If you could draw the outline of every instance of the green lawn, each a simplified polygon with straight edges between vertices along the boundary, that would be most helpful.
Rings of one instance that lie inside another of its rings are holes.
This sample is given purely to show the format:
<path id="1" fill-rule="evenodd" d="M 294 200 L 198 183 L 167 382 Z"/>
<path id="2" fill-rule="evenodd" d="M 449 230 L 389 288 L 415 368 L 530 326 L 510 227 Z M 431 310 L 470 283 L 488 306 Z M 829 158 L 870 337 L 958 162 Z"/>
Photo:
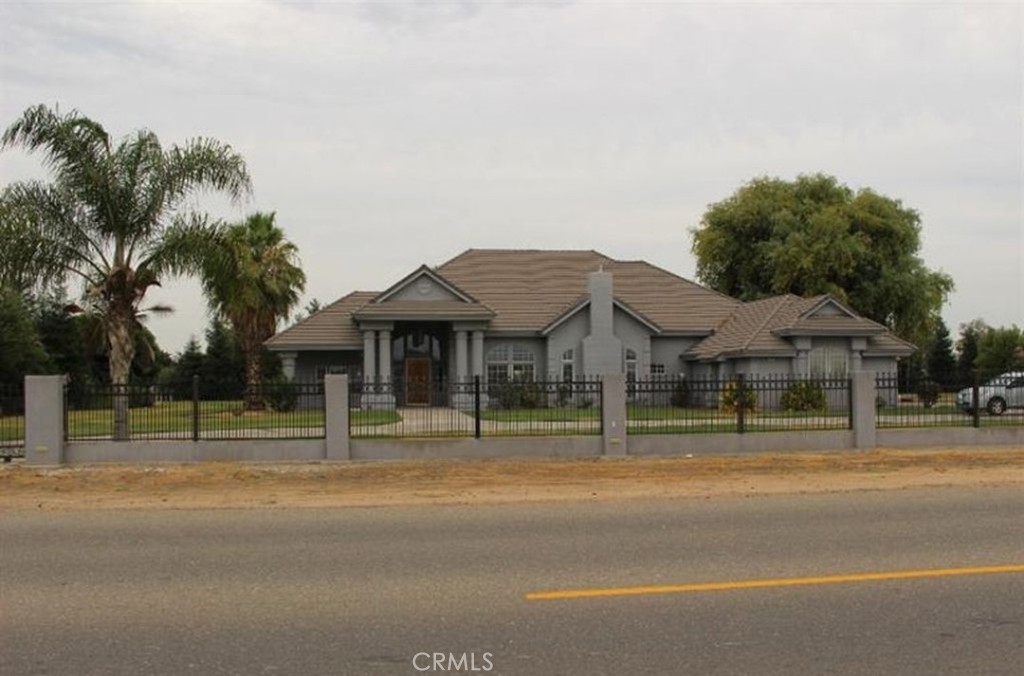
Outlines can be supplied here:
<path id="1" fill-rule="evenodd" d="M 324 426 L 324 412 L 320 409 L 300 409 L 290 412 L 265 411 L 245 412 L 240 401 L 210 401 L 199 403 L 199 433 L 270 429 L 305 430 L 322 430 Z M 129 415 L 130 434 L 143 435 L 174 434 L 178 436 L 189 436 L 192 430 L 193 418 L 192 402 L 187 401 L 177 402 L 161 402 L 149 407 L 131 408 Z M 111 409 L 99 410 L 72 410 L 68 412 L 68 433 L 70 439 L 109 436 L 113 429 L 113 415 Z M 381 425 L 397 422 L 401 419 L 396 411 L 368 411 L 353 409 L 350 413 L 352 425 Z"/>
<path id="2" fill-rule="evenodd" d="M 24 419 L 20 416 L 0 416 L 0 442 L 23 439 L 24 435 Z"/>
<path id="3" fill-rule="evenodd" d="M 627 419 L 631 421 L 638 420 L 655 420 L 678 421 L 705 420 L 735 420 L 736 416 L 735 412 L 724 411 L 713 408 L 697 408 L 653 407 L 637 405 L 628 405 L 627 410 Z M 749 421 L 760 418 L 766 419 L 821 418 L 847 418 L 849 414 L 843 410 L 805 411 L 761 410 L 745 411 L 745 419 Z"/>
<path id="4" fill-rule="evenodd" d="M 600 418 L 600 411 L 594 407 L 583 408 L 565 407 L 548 407 L 550 408 L 516 409 L 482 409 L 480 416 L 481 420 L 505 422 L 572 422 L 586 420 L 596 420 Z"/>

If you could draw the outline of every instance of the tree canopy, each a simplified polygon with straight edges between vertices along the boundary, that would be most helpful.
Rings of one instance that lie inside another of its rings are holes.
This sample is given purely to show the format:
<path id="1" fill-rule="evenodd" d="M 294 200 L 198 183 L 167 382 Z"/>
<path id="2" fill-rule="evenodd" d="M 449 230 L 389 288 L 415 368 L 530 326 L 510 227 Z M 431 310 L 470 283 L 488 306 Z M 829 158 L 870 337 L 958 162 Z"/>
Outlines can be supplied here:
<path id="1" fill-rule="evenodd" d="M 923 346 L 929 340 L 943 304 L 954 286 L 950 276 L 927 268 L 918 254 L 920 247 L 920 216 L 901 202 L 868 189 L 852 190 L 830 175 L 801 175 L 793 181 L 765 177 L 752 180 L 726 199 L 710 206 L 698 227 L 691 230 L 699 280 L 716 290 L 747 301 L 787 293 L 803 296 L 830 293 L 868 317 L 891 328 L 897 335 Z"/>
<path id="2" fill-rule="evenodd" d="M 26 374 L 39 374 L 48 372 L 51 365 L 49 356 L 44 349 L 36 326 L 33 321 L 29 310 L 25 305 L 21 296 L 13 290 L 0 287 L 0 366 L 0 387 L 19 387 Z"/>
<path id="3" fill-rule="evenodd" d="M 976 368 L 986 374 L 992 374 L 1007 371 L 1024 369 L 1024 331 L 1015 325 L 1008 327 L 996 327 L 990 328 L 980 335 L 978 342 L 978 354 L 975 361 Z"/>
<path id="4" fill-rule="evenodd" d="M 245 360 L 246 402 L 249 409 L 262 407 L 262 401 L 256 389 L 262 380 L 262 363 L 263 343 L 274 334 L 280 321 L 288 317 L 305 285 L 305 275 L 298 263 L 297 248 L 276 225 L 274 213 L 254 213 L 243 222 L 233 224 L 219 231 L 210 248 L 196 251 L 201 263 L 203 288 L 212 310 L 232 327 Z"/>
<path id="5" fill-rule="evenodd" d="M 145 293 L 165 275 L 196 271 L 191 249 L 211 234 L 203 216 L 188 209 L 187 199 L 199 190 L 216 190 L 238 199 L 250 192 L 250 180 L 242 157 L 226 144 L 200 137 L 165 149 L 153 132 L 144 129 L 117 141 L 99 123 L 74 111 L 64 114 L 41 105 L 27 109 L 0 137 L 1 148 L 19 147 L 41 156 L 53 179 L 49 182 L 31 181 L 10 184 L 0 195 L 0 250 L 17 252 L 0 257 L 0 278 L 21 286 L 63 282 L 70 277 L 79 278 L 84 288 L 82 300 L 86 309 L 101 318 L 106 335 L 111 383 L 119 385 L 127 384 L 142 313 L 166 309 L 144 307 Z M 127 398 L 115 398 L 115 437 L 127 436 Z"/>

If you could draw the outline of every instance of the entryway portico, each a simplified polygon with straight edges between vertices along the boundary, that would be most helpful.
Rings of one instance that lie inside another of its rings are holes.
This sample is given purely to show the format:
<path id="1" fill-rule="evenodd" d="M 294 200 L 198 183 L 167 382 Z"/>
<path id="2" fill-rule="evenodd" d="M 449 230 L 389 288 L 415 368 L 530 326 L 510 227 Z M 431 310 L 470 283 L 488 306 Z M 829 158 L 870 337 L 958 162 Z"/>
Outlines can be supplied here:
<path id="1" fill-rule="evenodd" d="M 421 321 L 397 319 L 390 322 L 360 320 L 359 327 L 363 337 L 363 377 L 365 382 L 379 384 L 381 394 L 389 394 L 376 404 L 406 406 L 451 405 L 455 403 L 444 400 L 444 386 L 449 383 L 464 383 L 484 374 L 484 334 L 487 323 L 437 320 Z"/>

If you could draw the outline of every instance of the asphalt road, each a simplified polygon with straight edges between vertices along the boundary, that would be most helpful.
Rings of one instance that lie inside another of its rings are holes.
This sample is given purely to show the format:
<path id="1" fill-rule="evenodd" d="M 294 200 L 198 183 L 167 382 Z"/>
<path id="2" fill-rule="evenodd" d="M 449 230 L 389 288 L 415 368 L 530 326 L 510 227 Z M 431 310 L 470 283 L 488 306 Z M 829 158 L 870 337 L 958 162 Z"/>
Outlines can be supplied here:
<path id="1" fill-rule="evenodd" d="M 833 584 L 545 601 L 526 600 L 535 591 L 681 584 L 1024 563 L 1024 492 L 1017 488 L 911 490 L 806 496 L 460 507 L 239 511 L 10 512 L 0 515 L 0 675 L 389 674 L 460 673 L 531 674 L 1021 674 L 1024 663 L 1024 572 Z M 436 667 L 432 653 L 444 653 L 443 672 Z"/>

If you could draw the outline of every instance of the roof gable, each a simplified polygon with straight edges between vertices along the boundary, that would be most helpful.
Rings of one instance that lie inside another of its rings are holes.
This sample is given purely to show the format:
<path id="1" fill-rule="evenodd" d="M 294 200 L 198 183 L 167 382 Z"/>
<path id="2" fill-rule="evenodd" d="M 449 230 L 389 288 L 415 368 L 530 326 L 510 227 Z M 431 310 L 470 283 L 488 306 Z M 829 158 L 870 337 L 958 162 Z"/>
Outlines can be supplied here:
<path id="1" fill-rule="evenodd" d="M 466 303 L 474 303 L 475 299 L 426 265 L 421 266 L 373 299 L 372 303 L 386 303 L 392 301 L 460 301 Z"/>
<path id="2" fill-rule="evenodd" d="M 806 299 L 807 302 L 812 302 L 809 308 L 802 312 L 800 318 L 847 317 L 855 319 L 860 319 L 862 317 L 830 295 L 825 295 Z"/>
<path id="3" fill-rule="evenodd" d="M 860 315 L 830 295 L 824 295 L 801 300 L 794 308 L 796 315 L 792 312 L 788 313 L 785 321 L 777 323 L 773 328 L 773 334 L 780 336 L 875 336 L 888 332 L 886 327 Z"/>
<path id="4" fill-rule="evenodd" d="M 548 335 L 560 326 L 584 309 L 589 307 L 591 302 L 589 296 L 585 296 L 580 299 L 566 311 L 557 317 L 545 327 L 541 331 L 541 335 Z M 613 300 L 613 307 L 619 310 L 647 328 L 654 334 L 661 334 L 661 328 L 642 314 L 633 309 L 616 297 Z"/>

